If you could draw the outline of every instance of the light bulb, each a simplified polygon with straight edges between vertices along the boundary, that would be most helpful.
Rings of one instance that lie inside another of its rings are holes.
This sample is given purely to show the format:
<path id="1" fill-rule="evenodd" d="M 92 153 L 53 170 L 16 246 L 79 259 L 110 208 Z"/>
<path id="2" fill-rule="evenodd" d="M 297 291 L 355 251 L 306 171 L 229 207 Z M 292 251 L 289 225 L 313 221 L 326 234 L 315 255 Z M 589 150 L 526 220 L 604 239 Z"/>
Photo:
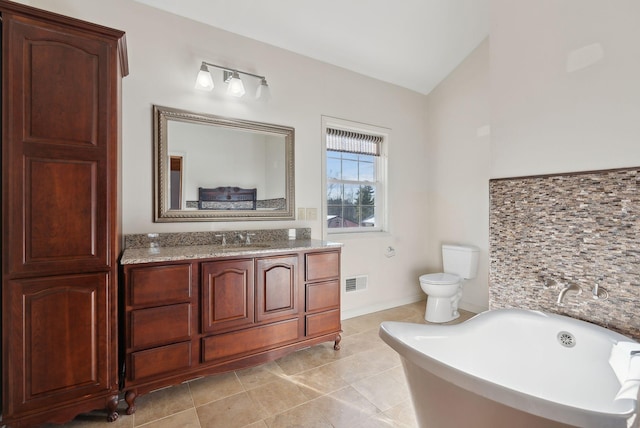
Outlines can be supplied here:
<path id="1" fill-rule="evenodd" d="M 211 75 L 206 65 L 203 63 L 197 76 L 195 85 L 195 89 L 207 91 L 213 90 L 214 86 L 213 80 Z"/>
<path id="2" fill-rule="evenodd" d="M 228 87 L 227 92 L 230 95 L 237 97 L 242 97 L 245 93 L 245 89 L 237 71 L 234 71 L 228 83 Z"/>

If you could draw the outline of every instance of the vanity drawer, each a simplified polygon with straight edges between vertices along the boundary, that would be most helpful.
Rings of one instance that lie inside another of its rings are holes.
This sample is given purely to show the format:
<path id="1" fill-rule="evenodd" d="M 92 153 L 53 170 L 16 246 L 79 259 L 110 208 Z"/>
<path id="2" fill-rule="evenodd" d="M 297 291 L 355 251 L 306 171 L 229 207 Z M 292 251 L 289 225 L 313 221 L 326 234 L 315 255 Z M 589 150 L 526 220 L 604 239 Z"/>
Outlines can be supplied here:
<path id="1" fill-rule="evenodd" d="M 131 347 L 135 349 L 147 348 L 153 346 L 184 340 L 188 340 L 191 336 L 191 305 L 187 303 L 172 305 L 146 309 L 135 310 L 130 312 Z"/>
<path id="2" fill-rule="evenodd" d="M 341 331 L 340 314 L 340 310 L 338 309 L 306 316 L 306 336 L 313 336 Z"/>
<path id="3" fill-rule="evenodd" d="M 294 341 L 298 339 L 298 318 L 293 319 L 253 328 L 232 333 L 222 334 L 216 336 L 208 337 L 203 339 L 203 361 L 208 362 L 223 359 L 227 357 L 246 354 L 252 352 L 276 347 L 283 344 Z"/>
<path id="4" fill-rule="evenodd" d="M 131 306 L 149 306 L 164 303 L 187 301 L 191 299 L 192 264 L 178 264 L 176 265 L 171 265 L 136 268 L 132 268 L 130 272 L 129 297 Z"/>
<path id="5" fill-rule="evenodd" d="M 338 278 L 340 274 L 340 253 L 336 251 L 329 252 L 309 253 L 305 255 L 305 277 L 306 281 L 317 281 Z"/>
<path id="6" fill-rule="evenodd" d="M 190 368 L 192 363 L 191 346 L 191 342 L 183 342 L 142 351 L 131 353 L 130 377 L 132 381 Z"/>
<path id="7" fill-rule="evenodd" d="M 338 280 L 317 283 L 307 284 L 306 289 L 306 311 L 310 312 L 334 308 L 339 306 L 340 300 L 340 284 Z"/>

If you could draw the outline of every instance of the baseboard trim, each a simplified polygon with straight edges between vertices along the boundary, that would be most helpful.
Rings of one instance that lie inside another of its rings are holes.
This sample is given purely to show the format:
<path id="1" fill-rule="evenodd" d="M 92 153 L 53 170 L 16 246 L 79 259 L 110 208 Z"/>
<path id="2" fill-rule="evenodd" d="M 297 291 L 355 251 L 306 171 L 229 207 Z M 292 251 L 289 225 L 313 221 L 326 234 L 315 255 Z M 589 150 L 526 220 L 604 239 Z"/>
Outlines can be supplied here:
<path id="1" fill-rule="evenodd" d="M 389 309 L 400 306 L 417 302 L 425 299 L 425 295 L 421 293 L 412 296 L 408 296 L 403 298 L 384 302 L 359 308 L 344 310 L 341 311 L 341 318 L 343 320 L 380 311 Z"/>

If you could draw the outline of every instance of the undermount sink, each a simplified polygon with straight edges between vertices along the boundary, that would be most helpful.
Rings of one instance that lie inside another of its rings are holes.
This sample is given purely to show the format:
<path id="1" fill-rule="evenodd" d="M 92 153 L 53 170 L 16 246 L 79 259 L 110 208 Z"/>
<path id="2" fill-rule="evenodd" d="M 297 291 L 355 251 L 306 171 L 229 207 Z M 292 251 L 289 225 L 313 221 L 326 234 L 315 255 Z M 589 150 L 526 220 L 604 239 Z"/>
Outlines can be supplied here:
<path id="1" fill-rule="evenodd" d="M 219 246 L 220 250 L 225 251 L 248 251 L 264 249 L 272 248 L 272 244 L 266 243 L 252 243 L 250 244 L 233 244 L 229 245 L 229 244 L 223 246 Z"/>

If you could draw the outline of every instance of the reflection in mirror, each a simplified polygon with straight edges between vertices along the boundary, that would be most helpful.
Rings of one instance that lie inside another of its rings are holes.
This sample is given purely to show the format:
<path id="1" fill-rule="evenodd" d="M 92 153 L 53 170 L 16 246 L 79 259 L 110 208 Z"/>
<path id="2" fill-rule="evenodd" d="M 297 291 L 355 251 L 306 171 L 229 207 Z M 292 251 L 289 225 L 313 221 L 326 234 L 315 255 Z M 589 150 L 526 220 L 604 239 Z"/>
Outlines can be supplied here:
<path id="1" fill-rule="evenodd" d="M 255 122 L 219 117 L 163 107 L 154 106 L 154 132 L 156 163 L 156 192 L 155 221 L 209 221 L 294 219 L 294 128 Z"/>
<path id="2" fill-rule="evenodd" d="M 170 209 L 175 210 L 179 210 L 182 206 L 182 173 L 183 157 L 170 155 L 170 180 L 169 184 L 170 190 Z"/>

